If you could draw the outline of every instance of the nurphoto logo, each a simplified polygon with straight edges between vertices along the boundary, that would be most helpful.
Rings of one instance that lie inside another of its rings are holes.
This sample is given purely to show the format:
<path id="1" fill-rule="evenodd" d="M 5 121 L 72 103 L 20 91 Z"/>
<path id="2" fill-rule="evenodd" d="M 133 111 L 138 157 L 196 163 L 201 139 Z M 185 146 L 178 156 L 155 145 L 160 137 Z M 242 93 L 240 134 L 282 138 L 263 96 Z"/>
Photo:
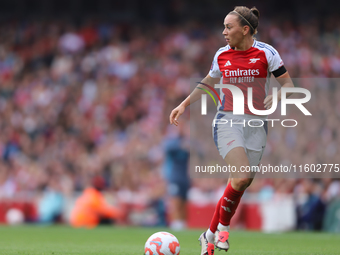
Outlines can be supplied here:
<path id="1" fill-rule="evenodd" d="M 281 87 L 281 115 L 284 116 L 288 113 L 286 109 L 288 104 L 292 104 L 296 106 L 303 114 L 307 116 L 313 115 L 307 110 L 303 104 L 308 102 L 311 98 L 311 94 L 310 91 L 304 88 L 297 88 L 295 87 L 291 88 Z M 215 87 L 222 89 L 229 89 L 232 94 L 233 100 L 233 115 L 237 115 L 240 116 L 244 115 L 244 103 L 245 105 L 244 95 L 241 89 L 234 85 L 228 84 L 216 84 Z M 277 88 L 272 88 L 273 102 L 271 108 L 266 110 L 258 110 L 254 108 L 253 103 L 253 95 L 252 88 L 248 86 L 247 91 L 247 101 L 249 110 L 255 115 L 262 116 L 266 116 L 272 114 L 277 108 L 278 103 L 277 96 Z M 207 115 L 207 95 L 202 93 L 201 100 L 201 115 Z M 296 120 L 290 119 L 285 120 L 281 121 L 282 126 L 287 127 L 294 127 L 298 124 Z M 303 98 L 298 98 L 290 99 L 286 97 L 286 93 L 301 93 L 306 96 Z M 218 98 L 221 105 L 222 105 L 222 101 L 217 92 L 214 88 L 206 84 L 200 82 L 198 83 L 208 87 Z M 296 123 L 293 126 L 283 125 L 284 121 L 292 121 Z M 212 94 L 207 90 L 202 88 L 198 88 L 206 91 L 214 101 L 215 105 L 217 105 L 216 101 Z M 277 119 L 267 119 L 264 121 L 271 121 L 273 126 L 275 121 L 280 121 Z M 215 123 L 222 124 L 226 124 L 224 119 L 223 123 L 219 123 L 221 120 L 214 120 L 214 125 Z"/>

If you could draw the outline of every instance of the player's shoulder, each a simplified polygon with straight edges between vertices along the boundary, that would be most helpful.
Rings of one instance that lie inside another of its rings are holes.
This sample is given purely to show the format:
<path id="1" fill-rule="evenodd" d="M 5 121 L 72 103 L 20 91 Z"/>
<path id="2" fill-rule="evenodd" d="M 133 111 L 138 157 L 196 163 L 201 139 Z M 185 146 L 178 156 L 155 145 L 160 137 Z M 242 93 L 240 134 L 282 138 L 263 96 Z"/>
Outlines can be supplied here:
<path id="1" fill-rule="evenodd" d="M 266 43 L 260 41 L 254 40 L 254 42 L 253 47 L 263 51 L 267 53 L 268 54 L 274 55 L 278 54 L 277 50 L 272 46 Z"/>
<path id="2" fill-rule="evenodd" d="M 222 53 L 228 51 L 231 49 L 229 45 L 227 45 L 218 49 L 215 55 L 216 58 L 218 56 Z"/>

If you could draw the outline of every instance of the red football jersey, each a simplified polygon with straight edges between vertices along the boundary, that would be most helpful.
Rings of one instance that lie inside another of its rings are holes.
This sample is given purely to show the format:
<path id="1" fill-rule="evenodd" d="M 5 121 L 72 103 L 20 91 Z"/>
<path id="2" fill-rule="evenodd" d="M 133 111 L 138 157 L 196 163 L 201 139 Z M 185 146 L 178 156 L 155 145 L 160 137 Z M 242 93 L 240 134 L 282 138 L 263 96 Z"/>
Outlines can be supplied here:
<path id="1" fill-rule="evenodd" d="M 236 86 L 241 89 L 244 95 L 244 113 L 255 115 L 248 109 L 247 87 L 253 87 L 253 105 L 256 110 L 265 110 L 263 101 L 267 95 L 269 87 L 269 81 L 271 73 L 283 66 L 283 62 L 278 52 L 271 46 L 265 43 L 254 40 L 252 47 L 245 51 L 238 51 L 234 50 L 228 45 L 219 49 L 215 55 L 209 75 L 214 78 L 219 78 L 223 77 L 223 84 L 231 84 Z M 232 94 L 229 89 L 221 89 L 220 96 L 222 101 L 222 105 L 219 104 L 217 109 L 220 111 L 233 111 L 233 99 Z"/>

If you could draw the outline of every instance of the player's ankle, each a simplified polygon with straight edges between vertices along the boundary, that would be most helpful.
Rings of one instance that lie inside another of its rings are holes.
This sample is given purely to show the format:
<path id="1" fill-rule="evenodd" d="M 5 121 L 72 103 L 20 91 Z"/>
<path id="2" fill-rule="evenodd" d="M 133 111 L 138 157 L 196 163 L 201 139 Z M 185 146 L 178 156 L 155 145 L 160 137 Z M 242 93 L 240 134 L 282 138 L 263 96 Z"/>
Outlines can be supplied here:
<path id="1" fill-rule="evenodd" d="M 217 228 L 218 228 L 219 231 L 225 231 L 229 232 L 230 226 L 231 225 L 224 225 L 221 223 L 219 223 Z"/>
<path id="2" fill-rule="evenodd" d="M 209 243 L 214 243 L 215 234 L 210 230 L 210 227 L 206 232 L 206 237 Z"/>

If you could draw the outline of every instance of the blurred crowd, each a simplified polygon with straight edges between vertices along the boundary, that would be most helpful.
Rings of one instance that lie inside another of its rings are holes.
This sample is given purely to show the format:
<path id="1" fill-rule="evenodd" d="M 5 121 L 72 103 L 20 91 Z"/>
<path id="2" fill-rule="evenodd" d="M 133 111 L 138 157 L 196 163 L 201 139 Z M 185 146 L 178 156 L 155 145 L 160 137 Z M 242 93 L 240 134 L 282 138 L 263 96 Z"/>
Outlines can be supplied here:
<path id="1" fill-rule="evenodd" d="M 164 154 L 162 143 L 169 134 L 178 131 L 169 127 L 168 117 L 172 109 L 180 103 L 190 92 L 190 78 L 204 77 L 208 72 L 215 52 L 225 44 L 222 34 L 223 26 L 208 27 L 198 22 L 191 21 L 178 26 L 126 24 L 112 24 L 107 22 L 88 20 L 78 24 L 68 21 L 46 21 L 8 22 L 0 24 L 0 197 L 14 197 L 16 194 L 52 190 L 68 196 L 87 187 L 94 176 L 103 176 L 106 189 L 114 193 L 120 203 L 139 205 L 149 204 L 166 195 L 162 173 Z M 307 24 L 282 23 L 263 20 L 260 25 L 257 39 L 273 45 L 279 52 L 292 78 L 335 78 L 315 85 L 299 84 L 310 90 L 313 98 L 309 106 L 313 116 L 294 129 L 276 128 L 270 130 L 263 162 L 274 165 L 286 160 L 297 164 L 306 163 L 335 163 L 340 152 L 340 137 L 337 126 L 340 116 L 340 89 L 336 79 L 340 74 L 340 20 L 331 16 L 326 22 L 316 20 Z M 302 180 L 289 181 L 280 179 L 259 186 L 257 192 L 269 186 L 275 192 L 315 194 L 325 203 L 340 196 L 340 184 L 336 179 L 313 181 L 313 185 L 302 185 Z M 225 184 L 224 180 L 211 180 L 193 179 L 193 188 L 208 192 L 215 190 L 216 186 Z M 189 115 L 187 111 L 180 121 L 187 126 Z"/>

